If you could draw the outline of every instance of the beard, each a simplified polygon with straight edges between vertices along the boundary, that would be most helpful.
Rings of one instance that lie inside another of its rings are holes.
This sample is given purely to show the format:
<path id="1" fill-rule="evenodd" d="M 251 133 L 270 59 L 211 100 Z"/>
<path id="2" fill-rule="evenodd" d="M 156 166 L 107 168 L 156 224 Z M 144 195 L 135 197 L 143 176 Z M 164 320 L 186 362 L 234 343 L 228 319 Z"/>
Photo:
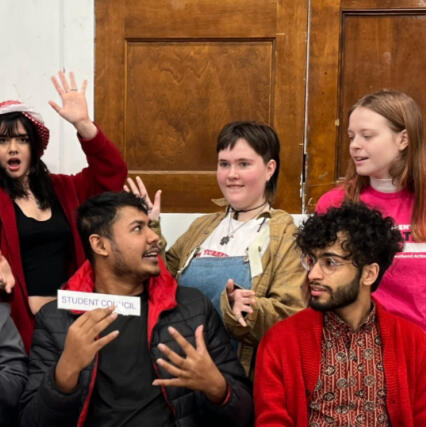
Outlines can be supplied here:
<path id="1" fill-rule="evenodd" d="M 360 289 L 360 280 L 362 272 L 360 270 L 356 277 L 351 281 L 341 286 L 334 290 L 330 287 L 326 285 L 321 284 L 321 286 L 325 288 L 329 295 L 328 301 L 322 302 L 318 300 L 311 296 L 309 302 L 310 307 L 317 311 L 330 311 L 342 308 L 347 306 L 355 302 L 358 297 Z"/>
<path id="2" fill-rule="evenodd" d="M 114 261 L 112 266 L 112 270 L 117 277 L 127 277 L 131 281 L 138 281 L 142 282 L 146 280 L 150 277 L 156 276 L 160 275 L 160 271 L 159 267 L 156 269 L 150 269 L 146 271 L 138 270 L 128 264 L 122 252 L 115 241 L 111 238 L 111 248 L 114 255 Z"/>

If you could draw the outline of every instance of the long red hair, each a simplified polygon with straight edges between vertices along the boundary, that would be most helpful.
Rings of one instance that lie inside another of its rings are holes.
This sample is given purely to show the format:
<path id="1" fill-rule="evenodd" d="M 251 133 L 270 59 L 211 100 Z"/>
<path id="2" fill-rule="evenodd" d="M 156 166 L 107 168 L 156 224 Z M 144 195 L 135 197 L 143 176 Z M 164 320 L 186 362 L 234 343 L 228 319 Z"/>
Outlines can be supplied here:
<path id="1" fill-rule="evenodd" d="M 415 201 L 411 222 L 412 234 L 415 241 L 426 241 L 426 149 L 425 145 L 423 119 L 422 114 L 416 102 L 409 96 L 402 92 L 394 90 L 383 90 L 364 96 L 353 105 L 349 112 L 349 117 L 356 108 L 361 107 L 367 108 L 381 115 L 387 119 L 390 129 L 398 133 L 405 129 L 408 136 L 408 146 L 402 151 L 400 156 L 390 168 L 390 175 L 398 183 L 400 187 L 414 193 Z M 358 201 L 361 193 L 369 184 L 369 177 L 358 175 L 352 160 L 348 166 L 344 182 L 345 194 L 347 199 Z"/>

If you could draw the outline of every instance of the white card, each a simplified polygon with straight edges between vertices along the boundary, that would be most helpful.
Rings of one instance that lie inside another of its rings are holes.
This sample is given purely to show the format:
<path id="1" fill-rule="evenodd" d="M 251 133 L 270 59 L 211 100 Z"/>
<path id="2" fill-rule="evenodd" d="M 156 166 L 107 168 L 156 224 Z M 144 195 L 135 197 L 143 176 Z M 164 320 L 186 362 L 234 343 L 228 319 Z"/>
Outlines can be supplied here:
<path id="1" fill-rule="evenodd" d="M 122 315 L 127 315 L 140 316 L 140 297 L 118 295 L 72 291 L 64 290 L 58 290 L 57 303 L 58 309 L 63 309 L 81 311 L 89 311 L 98 308 L 106 308 L 110 306 L 115 306 L 115 312 Z"/>

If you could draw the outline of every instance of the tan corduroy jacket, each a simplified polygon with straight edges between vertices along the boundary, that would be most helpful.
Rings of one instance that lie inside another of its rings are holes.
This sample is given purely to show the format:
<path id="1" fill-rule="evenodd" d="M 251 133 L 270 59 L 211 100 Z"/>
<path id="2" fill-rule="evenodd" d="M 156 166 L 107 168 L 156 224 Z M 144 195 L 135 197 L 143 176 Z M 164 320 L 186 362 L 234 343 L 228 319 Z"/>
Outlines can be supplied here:
<path id="1" fill-rule="evenodd" d="M 296 246 L 294 236 L 296 229 L 291 215 L 281 210 L 273 210 L 259 214 L 270 216 L 269 226 L 270 236 L 270 243 L 262 258 L 263 273 L 253 278 L 251 289 L 255 291 L 256 301 L 252 314 L 248 314 L 245 318 L 248 327 L 241 326 L 231 309 L 225 289 L 221 296 L 221 308 L 225 325 L 231 337 L 240 342 L 238 350 L 240 360 L 247 374 L 252 378 L 254 369 L 254 357 L 255 351 L 261 339 L 265 333 L 272 325 L 306 307 L 306 273 L 301 264 L 299 250 Z M 213 231 L 225 216 L 227 212 L 218 212 L 197 218 L 190 227 L 176 242 L 166 254 L 167 265 L 171 273 L 178 278 L 180 270 L 186 265 L 188 259 L 201 244 Z"/>

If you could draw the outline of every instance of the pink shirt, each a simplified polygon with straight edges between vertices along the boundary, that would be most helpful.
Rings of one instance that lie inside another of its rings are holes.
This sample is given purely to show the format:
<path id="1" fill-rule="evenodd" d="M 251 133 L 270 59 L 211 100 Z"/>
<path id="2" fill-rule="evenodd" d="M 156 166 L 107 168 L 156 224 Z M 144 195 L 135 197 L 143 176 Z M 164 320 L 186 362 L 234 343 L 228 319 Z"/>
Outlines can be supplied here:
<path id="1" fill-rule="evenodd" d="M 414 194 L 404 190 L 394 193 L 383 193 L 369 187 L 361 193 L 360 199 L 369 206 L 380 210 L 384 216 L 391 216 L 399 228 L 405 241 L 403 252 L 397 254 L 392 265 L 385 274 L 375 294 L 375 298 L 387 309 L 408 319 L 419 325 L 426 331 L 426 243 L 419 243 L 413 242 L 410 223 L 414 204 Z M 330 207 L 340 206 L 344 198 L 344 191 L 342 187 L 337 187 L 324 194 L 320 199 L 316 207 L 316 212 L 323 213 Z"/>

